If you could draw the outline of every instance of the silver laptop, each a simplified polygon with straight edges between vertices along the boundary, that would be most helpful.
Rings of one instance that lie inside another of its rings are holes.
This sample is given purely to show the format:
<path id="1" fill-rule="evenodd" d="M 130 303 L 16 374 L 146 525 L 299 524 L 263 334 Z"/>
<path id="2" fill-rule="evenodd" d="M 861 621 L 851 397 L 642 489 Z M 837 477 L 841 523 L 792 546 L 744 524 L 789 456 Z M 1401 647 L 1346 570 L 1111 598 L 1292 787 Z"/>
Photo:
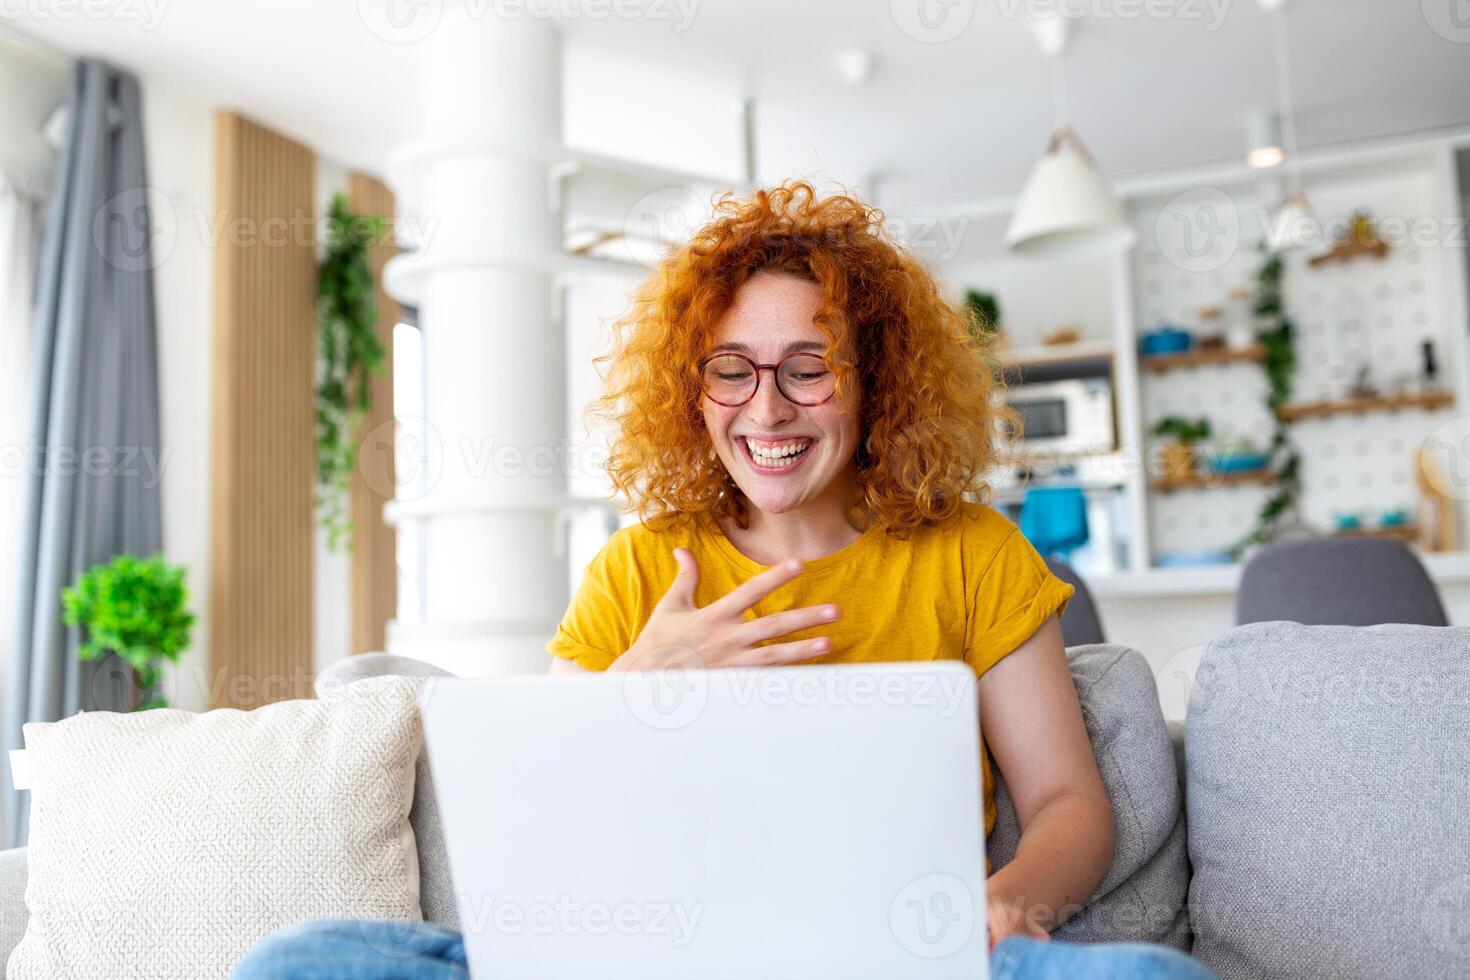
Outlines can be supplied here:
<path id="1" fill-rule="evenodd" d="M 424 724 L 472 977 L 494 980 L 721 980 L 842 978 L 986 980 L 988 970 L 982 802 L 975 681 L 968 666 L 954 662 L 434 681 L 425 691 Z"/>

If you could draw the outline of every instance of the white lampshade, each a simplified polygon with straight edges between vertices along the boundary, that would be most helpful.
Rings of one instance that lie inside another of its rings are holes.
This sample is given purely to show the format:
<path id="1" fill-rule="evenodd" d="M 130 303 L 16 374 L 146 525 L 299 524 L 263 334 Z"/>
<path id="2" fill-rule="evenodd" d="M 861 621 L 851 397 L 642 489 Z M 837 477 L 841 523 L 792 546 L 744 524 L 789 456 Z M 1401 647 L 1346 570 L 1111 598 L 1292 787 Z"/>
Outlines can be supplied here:
<path id="1" fill-rule="evenodd" d="M 1052 257 L 1085 253 L 1103 253 L 1131 247 L 1137 235 L 1127 222 L 1105 176 L 1070 128 L 1058 131 L 1028 179 L 1008 229 L 1005 242 L 1010 250 L 1023 255 Z"/>
<path id="2" fill-rule="evenodd" d="M 1298 189 L 1286 194 L 1276 214 L 1271 219 L 1266 232 L 1267 246 L 1274 251 L 1282 251 L 1319 244 L 1320 239 L 1315 218 L 1309 202 L 1304 193 Z"/>
<path id="3" fill-rule="evenodd" d="M 1258 112 L 1247 118 L 1247 162 L 1253 169 L 1269 169 L 1278 165 L 1285 159 L 1279 115 L 1269 112 Z"/>

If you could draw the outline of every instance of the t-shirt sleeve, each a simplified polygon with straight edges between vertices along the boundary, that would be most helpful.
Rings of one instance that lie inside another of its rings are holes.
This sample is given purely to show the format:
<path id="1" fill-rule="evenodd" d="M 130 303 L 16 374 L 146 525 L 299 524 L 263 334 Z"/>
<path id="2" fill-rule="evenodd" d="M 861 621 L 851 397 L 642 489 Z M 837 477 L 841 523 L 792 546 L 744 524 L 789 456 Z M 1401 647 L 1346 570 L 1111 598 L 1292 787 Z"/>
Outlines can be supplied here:
<path id="1" fill-rule="evenodd" d="M 978 677 L 1031 637 L 1051 615 L 1063 612 L 1076 589 L 1052 574 L 1034 547 L 1016 528 L 1008 533 L 983 571 L 973 593 L 966 638 L 966 658 Z"/>
<path id="2" fill-rule="evenodd" d="M 546 645 L 547 652 L 593 671 L 604 671 L 633 644 L 630 612 L 638 607 L 638 598 L 628 591 L 637 588 L 636 577 L 631 574 L 633 558 L 627 534 L 619 533 L 614 535 L 586 568 L 579 585 L 553 638 Z"/>

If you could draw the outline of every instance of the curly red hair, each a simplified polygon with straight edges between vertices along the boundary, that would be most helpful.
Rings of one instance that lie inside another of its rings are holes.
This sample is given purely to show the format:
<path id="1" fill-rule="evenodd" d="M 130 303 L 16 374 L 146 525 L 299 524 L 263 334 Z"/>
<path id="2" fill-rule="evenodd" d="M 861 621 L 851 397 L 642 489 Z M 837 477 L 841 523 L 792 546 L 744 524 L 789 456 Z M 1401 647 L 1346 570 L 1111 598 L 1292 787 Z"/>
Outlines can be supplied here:
<path id="1" fill-rule="evenodd" d="M 628 311 L 614 323 L 614 350 L 597 361 L 611 361 L 604 394 L 589 410 L 615 428 L 606 468 L 617 491 L 636 503 L 640 518 L 654 527 L 708 513 L 749 527 L 745 500 L 716 454 L 702 417 L 699 366 L 737 289 L 759 271 L 797 275 L 821 286 L 823 298 L 814 322 L 832 340 L 826 358 L 837 379 L 839 397 L 854 382 L 862 393 L 857 478 L 848 516 L 860 529 L 878 521 L 900 538 L 919 525 L 942 523 L 958 513 L 963 496 L 989 497 L 983 474 L 998 462 L 997 421 L 1010 415 L 994 396 L 1000 384 L 986 337 L 969 308 L 949 299 L 920 262 L 886 233 L 883 213 L 846 194 L 819 198 L 810 182 L 792 180 L 743 200 L 727 191 L 715 204 L 715 218 L 663 261 L 636 293 Z"/>

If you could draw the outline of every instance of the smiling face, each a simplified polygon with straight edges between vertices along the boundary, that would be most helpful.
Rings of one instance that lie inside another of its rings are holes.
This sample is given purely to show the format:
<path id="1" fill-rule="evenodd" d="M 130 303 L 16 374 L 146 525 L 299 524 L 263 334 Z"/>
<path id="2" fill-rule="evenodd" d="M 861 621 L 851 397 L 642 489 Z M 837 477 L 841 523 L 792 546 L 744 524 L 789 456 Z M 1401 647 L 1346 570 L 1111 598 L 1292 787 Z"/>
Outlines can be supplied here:
<path id="1" fill-rule="evenodd" d="M 860 435 L 857 403 L 850 391 L 847 404 L 837 394 L 821 405 L 805 406 L 788 401 L 779 391 L 772 371 L 762 369 L 756 393 L 745 405 L 730 407 L 702 398 L 704 421 L 718 456 L 751 505 L 766 514 L 790 514 L 812 508 L 845 507 Z M 791 275 L 759 272 L 737 290 L 731 305 L 717 325 L 710 355 L 722 350 L 735 350 L 759 364 L 775 364 L 795 350 L 824 354 L 829 344 L 826 334 L 812 321 L 821 306 L 821 286 Z"/>

